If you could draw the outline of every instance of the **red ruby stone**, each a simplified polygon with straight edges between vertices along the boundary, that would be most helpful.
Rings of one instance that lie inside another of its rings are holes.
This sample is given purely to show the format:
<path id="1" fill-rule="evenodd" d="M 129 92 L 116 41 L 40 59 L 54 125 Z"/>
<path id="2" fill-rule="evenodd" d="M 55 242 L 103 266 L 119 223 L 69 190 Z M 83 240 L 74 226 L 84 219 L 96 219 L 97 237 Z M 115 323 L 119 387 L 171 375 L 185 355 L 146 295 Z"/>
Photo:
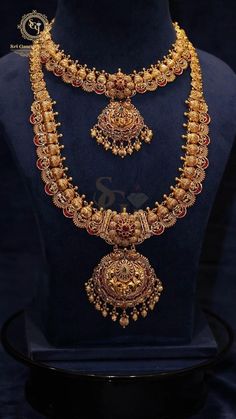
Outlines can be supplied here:
<path id="1" fill-rule="evenodd" d="M 48 60 L 49 58 L 49 57 L 45 55 L 40 57 L 41 61 L 41 63 L 45 64 Z"/>
<path id="2" fill-rule="evenodd" d="M 55 74 L 53 75 L 60 76 L 61 76 L 63 72 L 63 69 L 62 68 L 58 68 L 56 67 L 53 72 Z"/>
<path id="3" fill-rule="evenodd" d="M 166 86 L 167 82 L 166 78 L 165 80 L 159 81 L 158 82 L 158 86 L 162 87 Z"/>
<path id="4" fill-rule="evenodd" d="M 41 145 L 40 144 L 39 140 L 39 136 L 37 135 L 35 135 L 33 139 L 34 144 L 37 146 Z"/>
<path id="5" fill-rule="evenodd" d="M 42 163 L 41 159 L 38 159 L 36 163 L 37 168 L 41 170 L 43 169 Z"/>
<path id="6" fill-rule="evenodd" d="M 204 113 L 202 114 L 200 119 L 202 123 L 209 124 L 211 120 L 211 119 L 208 113 Z"/>
<path id="7" fill-rule="evenodd" d="M 80 79 L 75 79 L 72 81 L 72 85 L 75 87 L 80 87 L 82 84 L 82 80 Z"/>
<path id="8" fill-rule="evenodd" d="M 203 137 L 203 141 L 204 145 L 209 145 L 210 143 L 210 139 L 208 135 L 206 135 Z"/>
<path id="9" fill-rule="evenodd" d="M 50 189 L 50 185 L 48 184 L 46 184 L 44 189 L 45 189 L 46 194 L 51 195 L 53 195 L 53 193 Z"/>
<path id="10" fill-rule="evenodd" d="M 99 94 L 103 94 L 105 92 L 105 88 L 101 89 L 96 88 L 94 89 L 95 93 Z"/>
<path id="11" fill-rule="evenodd" d="M 69 218 L 73 218 L 73 214 L 72 214 L 69 212 L 68 212 L 66 208 L 63 208 L 63 213 L 65 217 Z"/>
<path id="12" fill-rule="evenodd" d="M 206 113 L 205 115 L 206 119 L 206 122 L 204 123 L 209 124 L 211 120 L 211 119 L 209 115 L 209 114 Z"/>
<path id="13" fill-rule="evenodd" d="M 202 185 L 203 184 L 199 183 L 197 184 L 196 184 L 194 189 L 193 192 L 195 195 L 200 194 L 202 191 Z"/>
<path id="14" fill-rule="evenodd" d="M 88 226 L 87 229 L 88 233 L 91 235 L 95 235 L 95 231 Z"/>
<path id="15" fill-rule="evenodd" d="M 181 67 L 179 68 L 174 68 L 174 73 L 177 75 L 181 75 L 183 73 L 183 69 Z"/>
<path id="16" fill-rule="evenodd" d="M 183 207 L 181 212 L 176 215 L 178 219 L 179 218 L 182 218 L 186 215 L 187 211 L 186 207 Z"/>
<path id="17" fill-rule="evenodd" d="M 205 157 L 201 166 L 204 170 L 205 169 L 209 166 L 209 160 L 206 158 Z"/>
<path id="18" fill-rule="evenodd" d="M 137 87 L 136 88 L 137 92 L 140 93 L 145 93 L 146 91 L 146 87 L 141 88 Z"/>
<path id="19" fill-rule="evenodd" d="M 161 235 L 164 231 L 165 230 L 164 226 L 160 224 L 160 226 L 159 224 L 157 228 L 156 226 L 153 230 L 153 234 L 156 235 Z"/>
<path id="20" fill-rule="evenodd" d="M 129 225 L 124 224 L 122 227 L 122 230 L 125 231 L 129 231 Z"/>
<path id="21" fill-rule="evenodd" d="M 31 114 L 29 120 L 31 124 L 35 124 L 36 121 L 35 118 L 34 114 Z"/>

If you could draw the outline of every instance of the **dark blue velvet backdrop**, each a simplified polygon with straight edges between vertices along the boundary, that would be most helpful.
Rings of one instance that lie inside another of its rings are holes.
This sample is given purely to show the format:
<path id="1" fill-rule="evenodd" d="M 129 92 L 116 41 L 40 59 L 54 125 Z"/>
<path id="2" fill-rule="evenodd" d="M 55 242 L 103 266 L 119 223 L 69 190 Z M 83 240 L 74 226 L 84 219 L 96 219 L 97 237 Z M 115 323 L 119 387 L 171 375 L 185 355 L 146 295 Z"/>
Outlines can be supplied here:
<path id="1" fill-rule="evenodd" d="M 38 260 L 38 240 L 31 210 L 22 199 L 18 199 L 19 195 L 24 193 L 21 183 L 14 170 L 14 166 L 6 165 L 2 161 L 1 172 L 1 181 L 4 186 L 1 196 L 1 221 L 0 318 L 1 322 L 14 311 L 23 306 L 29 301 L 34 291 L 34 281 L 37 277 L 34 267 Z M 224 184 L 211 217 L 203 251 L 199 287 L 199 293 L 203 302 L 209 307 L 214 308 L 231 323 L 232 327 L 236 330 L 236 318 L 234 306 L 236 294 L 235 275 L 235 239 L 236 227 L 235 222 L 236 198 L 229 198 L 234 186 L 232 173 L 235 173 L 235 150 L 224 178 Z M 234 38 L 235 29 L 234 25 L 236 6 L 234 1 L 185 1 L 172 1 L 173 17 L 185 27 L 196 45 L 218 56 L 235 68 L 236 66 Z M 235 346 L 228 358 L 219 368 L 212 383 L 212 388 L 207 405 L 203 411 L 195 419 L 231 419 L 236 418 L 236 393 L 235 388 L 236 368 L 235 364 L 236 356 Z M 0 418 L 5 419 L 34 419 L 42 417 L 31 411 L 24 401 L 22 386 L 27 372 L 24 368 L 17 365 L 1 351 L 1 367 Z M 34 2 L 25 1 L 18 4 L 14 2 L 2 3 L 0 7 L 2 17 L 0 30 L 1 48 L 1 54 L 9 52 L 9 43 L 18 41 L 15 26 L 22 14 L 35 8 L 45 13 L 49 16 L 53 16 L 55 2 Z M 6 199 L 10 189 L 16 198 L 6 204 Z M 14 274 L 17 265 L 18 275 L 17 279 Z M 7 277 L 1 273 L 8 271 Z"/>

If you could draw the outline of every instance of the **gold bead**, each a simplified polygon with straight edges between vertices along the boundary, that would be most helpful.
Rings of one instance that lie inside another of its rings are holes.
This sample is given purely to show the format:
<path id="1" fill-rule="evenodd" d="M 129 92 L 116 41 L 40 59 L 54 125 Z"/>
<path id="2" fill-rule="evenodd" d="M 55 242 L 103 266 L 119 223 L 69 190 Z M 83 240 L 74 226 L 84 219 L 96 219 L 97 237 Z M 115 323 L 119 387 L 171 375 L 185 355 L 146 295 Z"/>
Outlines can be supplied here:
<path id="1" fill-rule="evenodd" d="M 127 87 L 131 92 L 134 88 L 135 87 L 133 82 L 132 81 L 127 83 Z"/>
<path id="2" fill-rule="evenodd" d="M 74 189 L 70 188 L 69 188 L 65 190 L 64 191 L 64 195 L 70 202 L 74 197 L 75 193 Z"/>
<path id="3" fill-rule="evenodd" d="M 189 189 L 191 183 L 191 179 L 185 178 L 181 178 L 180 181 L 180 186 L 184 189 L 186 190 Z"/>
<path id="4" fill-rule="evenodd" d="M 166 205 L 169 210 L 172 210 L 178 203 L 174 198 L 168 197 L 166 199 Z"/>
<path id="5" fill-rule="evenodd" d="M 163 64 L 161 64 L 159 68 L 160 68 L 160 71 L 164 73 L 168 71 L 168 69 L 167 65 Z"/>
<path id="6" fill-rule="evenodd" d="M 132 92 L 132 90 L 127 87 L 127 88 L 124 89 L 124 93 L 125 97 L 127 97 L 131 96 Z"/>
<path id="7" fill-rule="evenodd" d="M 99 211 L 98 211 L 94 213 L 92 217 L 92 220 L 96 222 L 100 222 L 102 219 L 102 213 Z"/>
<path id="8" fill-rule="evenodd" d="M 97 135 L 97 130 L 93 128 L 92 128 L 90 132 L 92 137 L 95 138 Z"/>
<path id="9" fill-rule="evenodd" d="M 197 122 L 199 121 L 199 113 L 195 111 L 190 111 L 188 115 L 188 116 L 190 120 L 190 121 Z"/>
<path id="10" fill-rule="evenodd" d="M 175 190 L 174 188 L 174 193 L 175 197 L 179 200 L 183 199 L 183 197 L 184 197 L 186 193 L 184 189 L 180 188 L 176 188 Z"/>
<path id="11" fill-rule="evenodd" d="M 150 211 L 149 211 L 147 216 L 148 222 L 149 224 L 153 224 L 157 219 L 157 216 L 154 212 Z"/>
<path id="12" fill-rule="evenodd" d="M 197 163 L 197 158 L 194 156 L 186 156 L 186 162 L 187 166 L 195 166 Z"/>
<path id="13" fill-rule="evenodd" d="M 120 324 L 124 329 L 127 325 L 128 327 L 129 322 L 129 318 L 126 316 L 122 316 L 119 321 Z"/>
<path id="14" fill-rule="evenodd" d="M 152 75 L 147 71 L 145 71 L 143 77 L 144 81 L 147 82 L 151 80 L 152 79 Z"/>
<path id="15" fill-rule="evenodd" d="M 194 133 L 189 133 L 187 136 L 188 141 L 192 144 L 197 144 L 199 140 L 199 138 L 198 134 Z"/>
<path id="16" fill-rule="evenodd" d="M 92 213 L 92 208 L 88 206 L 84 207 L 81 209 L 81 215 L 85 218 L 87 219 L 91 217 Z"/>
<path id="17" fill-rule="evenodd" d="M 161 75 L 160 71 L 156 68 L 153 68 L 152 73 L 152 77 L 155 78 L 159 77 Z"/>
<path id="18" fill-rule="evenodd" d="M 100 74 L 102 75 L 99 75 L 97 79 L 97 83 L 101 84 L 105 84 L 106 82 L 106 78 L 104 74 Z"/>
<path id="19" fill-rule="evenodd" d="M 64 178 L 62 178 L 58 180 L 57 183 L 58 186 L 60 190 L 65 191 L 63 190 L 67 189 L 68 185 L 68 179 Z"/>
<path id="20" fill-rule="evenodd" d="M 94 71 L 92 71 L 88 73 L 86 77 L 86 80 L 89 82 L 94 82 L 95 80 L 95 75 Z"/>
<path id="21" fill-rule="evenodd" d="M 195 172 L 195 168 L 191 167 L 188 167 L 186 166 L 183 171 L 185 176 L 190 179 L 193 179 L 195 175 L 196 171 Z"/>
<path id="22" fill-rule="evenodd" d="M 158 215 L 160 215 L 162 217 L 168 214 L 169 211 L 168 208 L 164 207 L 166 206 L 160 205 L 158 207 L 157 213 L 158 211 Z"/>
<path id="23" fill-rule="evenodd" d="M 135 74 L 134 78 L 134 82 L 137 84 L 138 83 L 142 83 L 143 82 L 143 78 L 138 74 Z"/>
<path id="24" fill-rule="evenodd" d="M 189 122 L 188 124 L 188 128 L 190 132 L 195 133 L 199 132 L 199 125 L 195 122 Z"/>
<path id="25" fill-rule="evenodd" d="M 141 312 L 142 317 L 145 318 L 147 315 L 147 310 L 143 309 Z"/>
<path id="26" fill-rule="evenodd" d="M 85 79 L 86 75 L 86 70 L 84 68 L 80 68 L 82 69 L 79 69 L 78 74 L 81 79 Z"/>
<path id="27" fill-rule="evenodd" d="M 52 173 L 55 180 L 56 180 L 60 179 L 63 175 L 64 174 L 63 169 L 57 168 L 53 168 L 51 169 L 51 173 Z"/>
<path id="28" fill-rule="evenodd" d="M 50 144 L 54 144 L 58 142 L 58 137 L 56 133 L 48 133 L 47 138 L 47 143 Z"/>
<path id="29" fill-rule="evenodd" d="M 83 202 L 81 198 L 82 197 L 77 197 L 73 199 L 72 202 L 73 207 L 77 209 L 81 209 L 82 207 Z"/>
<path id="30" fill-rule="evenodd" d="M 61 161 L 60 156 L 51 156 L 50 159 L 50 166 L 55 167 L 59 166 L 60 162 Z"/>
<path id="31" fill-rule="evenodd" d="M 108 311 L 104 309 L 102 311 L 102 315 L 103 317 L 107 317 L 108 313 Z"/>
<path id="32" fill-rule="evenodd" d="M 116 234 L 116 230 L 110 230 L 109 232 L 109 236 L 110 238 L 114 238 L 115 237 L 117 233 Z"/>

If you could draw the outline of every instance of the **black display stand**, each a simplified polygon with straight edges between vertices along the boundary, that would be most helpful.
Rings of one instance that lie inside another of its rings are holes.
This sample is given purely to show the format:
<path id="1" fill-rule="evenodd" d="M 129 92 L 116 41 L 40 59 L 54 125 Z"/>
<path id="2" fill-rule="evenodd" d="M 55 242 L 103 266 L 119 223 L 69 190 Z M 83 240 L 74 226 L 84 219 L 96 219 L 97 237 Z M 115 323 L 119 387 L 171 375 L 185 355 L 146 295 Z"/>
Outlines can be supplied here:
<path id="1" fill-rule="evenodd" d="M 183 369 L 175 369 L 171 371 L 145 375 L 108 375 L 88 374 L 73 370 L 65 370 L 32 360 L 28 355 L 25 335 L 24 312 L 21 311 L 12 316 L 4 325 L 2 329 L 2 342 L 6 351 L 18 361 L 26 365 L 29 369 L 29 377 L 26 384 L 26 398 L 33 408 L 47 417 L 54 419 L 87 419 L 94 417 L 98 419 L 126 419 L 130 418 L 143 419 L 183 419 L 189 417 L 195 413 L 203 406 L 207 396 L 209 377 L 213 367 L 219 362 L 229 349 L 233 341 L 233 334 L 228 324 L 214 313 L 206 312 L 209 323 L 218 345 L 217 355 L 200 363 L 193 362 L 193 365 Z"/>

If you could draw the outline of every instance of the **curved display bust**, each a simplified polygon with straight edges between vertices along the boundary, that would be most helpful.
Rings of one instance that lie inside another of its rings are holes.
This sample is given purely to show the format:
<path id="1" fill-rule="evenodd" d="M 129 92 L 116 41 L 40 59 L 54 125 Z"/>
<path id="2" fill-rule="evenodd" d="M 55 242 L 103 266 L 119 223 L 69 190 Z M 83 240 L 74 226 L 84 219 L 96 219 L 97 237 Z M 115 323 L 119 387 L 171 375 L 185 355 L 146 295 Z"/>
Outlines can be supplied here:
<path id="1" fill-rule="evenodd" d="M 150 238 L 137 248 L 148 258 L 163 282 L 165 290 L 157 308 L 144 320 L 140 320 L 124 330 L 117 325 L 101 317 L 87 301 L 84 284 L 91 276 L 94 267 L 109 250 L 109 246 L 101 239 L 89 236 L 85 231 L 76 229 L 71 221 L 66 219 L 45 195 L 40 175 L 35 166 L 36 158 L 32 130 L 28 122 L 32 100 L 28 71 L 28 60 L 13 53 L 1 59 L 0 64 L 1 103 L 0 108 L 0 118 L 3 138 L 10 149 L 30 194 L 39 226 L 45 261 L 45 274 L 42 278 L 34 301 L 28 313 L 52 345 L 68 347 L 83 345 L 99 346 L 104 345 L 122 346 L 138 344 L 144 348 L 159 344 L 180 344 L 191 341 L 194 329 L 195 295 L 199 258 L 209 215 L 229 157 L 234 138 L 236 126 L 234 117 L 236 90 L 236 77 L 227 65 L 209 54 L 198 51 L 202 69 L 204 92 L 212 120 L 209 153 L 210 164 L 202 193 L 186 217 L 159 237 Z M 117 209 L 125 205 L 129 211 L 150 206 L 167 191 L 177 175 L 180 162 L 185 106 L 190 88 L 190 76 L 188 70 L 171 84 L 155 92 L 135 96 L 133 101 L 154 131 L 153 142 L 139 152 L 122 160 L 98 147 L 90 137 L 90 130 L 107 101 L 105 97 L 87 93 L 70 87 L 46 71 L 45 77 L 51 97 L 57 101 L 56 109 L 59 113 L 67 158 L 67 164 L 75 182 L 88 197 L 102 206 Z M 52 36 L 72 56 L 89 65 L 112 72 L 121 67 L 125 72 L 148 65 L 160 58 L 167 52 L 174 40 L 174 33 L 166 0 L 153 0 L 147 4 L 143 1 L 121 1 L 115 13 L 107 0 L 89 2 L 60 0 Z M 14 120 L 10 115 L 14 108 Z"/>

